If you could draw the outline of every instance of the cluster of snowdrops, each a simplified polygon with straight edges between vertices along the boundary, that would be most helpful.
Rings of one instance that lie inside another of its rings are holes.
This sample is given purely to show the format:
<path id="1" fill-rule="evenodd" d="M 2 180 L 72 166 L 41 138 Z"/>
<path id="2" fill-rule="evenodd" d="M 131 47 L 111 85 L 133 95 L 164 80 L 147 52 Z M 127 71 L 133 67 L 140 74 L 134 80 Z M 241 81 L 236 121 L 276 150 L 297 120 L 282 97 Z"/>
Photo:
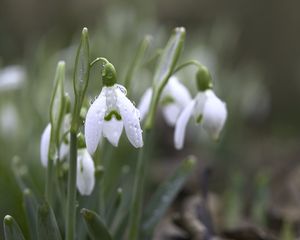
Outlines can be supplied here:
<path id="1" fill-rule="evenodd" d="M 178 62 L 185 38 L 185 29 L 181 27 L 175 29 L 160 56 L 153 78 L 153 84 L 145 92 L 137 106 L 131 101 L 126 89 L 128 83 L 124 86 L 118 83 L 118 77 L 113 64 L 103 57 L 90 61 L 88 30 L 84 27 L 75 62 L 73 82 L 74 92 L 74 102 L 72 103 L 68 95 L 64 90 L 65 68 L 65 61 L 60 61 L 57 66 L 53 92 L 50 104 L 50 120 L 41 137 L 40 154 L 42 164 L 46 169 L 45 203 L 43 207 L 49 211 L 39 211 L 37 219 L 37 235 L 39 239 L 61 239 L 61 234 L 55 219 L 55 214 L 52 209 L 55 197 L 54 184 L 56 176 L 56 165 L 62 162 L 68 162 L 67 192 L 64 235 L 65 239 L 72 240 L 76 238 L 76 229 L 77 189 L 81 195 L 91 195 L 94 190 L 97 179 L 97 167 L 94 162 L 93 157 L 97 149 L 102 147 L 104 137 L 113 147 L 117 147 L 123 130 L 132 146 L 140 149 L 137 157 L 133 188 L 131 196 L 131 206 L 129 210 L 127 230 L 124 230 L 129 240 L 144 239 L 150 238 L 155 227 L 150 227 L 151 231 L 143 228 L 140 220 L 144 215 L 142 206 L 143 198 L 144 177 L 146 157 L 145 152 L 148 146 L 157 110 L 161 109 L 166 123 L 174 128 L 174 146 L 178 149 L 183 149 L 186 129 L 190 118 L 194 117 L 194 122 L 204 129 L 212 139 L 218 139 L 227 118 L 226 104 L 218 98 L 213 89 L 213 83 L 208 69 L 196 60 L 190 60 L 178 66 Z M 100 233 L 103 239 L 119 239 L 110 230 L 105 222 L 98 213 L 84 208 L 82 212 L 87 228 L 88 235 L 93 239 L 100 239 Z M 98 97 L 89 106 L 85 105 L 90 69 L 96 67 L 100 67 L 103 86 Z M 176 73 L 189 66 L 193 66 L 197 69 L 195 77 L 198 93 L 193 97 L 186 86 L 176 77 Z M 8 215 L 4 219 L 5 239 L 18 239 L 12 236 L 23 236 L 21 231 L 12 217 Z M 168 201 L 170 205 L 180 187 L 180 184 L 174 189 L 164 191 L 173 191 Z M 159 220 L 168 206 L 167 204 L 154 219 Z M 157 197 L 159 205 L 159 193 Z M 48 219 L 41 223 L 42 219 Z"/>

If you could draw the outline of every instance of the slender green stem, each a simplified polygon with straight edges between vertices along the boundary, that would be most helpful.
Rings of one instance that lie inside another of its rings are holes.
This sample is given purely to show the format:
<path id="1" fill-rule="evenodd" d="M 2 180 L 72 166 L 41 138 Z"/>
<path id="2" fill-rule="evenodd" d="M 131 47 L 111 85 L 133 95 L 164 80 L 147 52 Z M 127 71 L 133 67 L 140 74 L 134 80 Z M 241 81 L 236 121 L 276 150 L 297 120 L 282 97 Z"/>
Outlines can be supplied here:
<path id="1" fill-rule="evenodd" d="M 71 131 L 70 144 L 70 156 L 69 163 L 68 184 L 68 189 L 67 204 L 67 208 L 66 219 L 67 217 L 66 226 L 66 240 L 74 240 L 75 238 L 76 213 L 76 186 L 77 164 L 77 139 L 76 132 Z"/>
<path id="2" fill-rule="evenodd" d="M 145 176 L 145 169 L 147 161 L 146 155 L 145 153 L 147 150 L 148 145 L 150 136 L 150 130 L 146 129 L 144 133 L 144 147 L 139 149 L 139 152 L 137 165 L 134 183 L 133 194 L 133 198 L 132 198 L 130 215 L 129 230 L 129 235 L 128 239 L 133 240 L 137 240 L 139 236 L 140 223 L 141 215 L 142 211 L 143 195 Z"/>
<path id="3" fill-rule="evenodd" d="M 196 60 L 191 60 L 187 62 L 182 64 L 175 69 L 173 73 L 174 74 L 181 70 L 182 69 L 190 65 L 193 65 L 198 67 L 202 67 L 203 65 L 199 62 Z"/>
<path id="4" fill-rule="evenodd" d="M 53 191 L 53 169 L 54 165 L 53 160 L 49 158 L 48 161 L 47 169 L 46 174 L 46 179 L 45 194 L 45 198 L 47 202 L 51 205 L 52 201 Z"/>

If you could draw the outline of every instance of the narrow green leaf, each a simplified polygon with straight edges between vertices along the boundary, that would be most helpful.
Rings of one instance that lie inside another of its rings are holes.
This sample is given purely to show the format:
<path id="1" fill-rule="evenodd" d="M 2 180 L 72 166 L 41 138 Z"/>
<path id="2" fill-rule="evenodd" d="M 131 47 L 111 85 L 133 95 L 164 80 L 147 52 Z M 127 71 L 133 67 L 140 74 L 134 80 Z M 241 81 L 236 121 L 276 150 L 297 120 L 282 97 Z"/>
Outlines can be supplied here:
<path id="1" fill-rule="evenodd" d="M 184 44 L 185 36 L 185 30 L 182 26 L 174 29 L 174 31 L 169 40 L 165 48 L 164 49 L 156 70 L 154 77 L 153 93 L 150 106 L 150 109 L 145 122 L 145 129 L 149 129 L 153 128 L 154 120 L 160 96 L 171 75 L 172 75 Z"/>
<path id="2" fill-rule="evenodd" d="M 53 211 L 47 202 L 44 202 L 43 204 L 39 206 L 38 211 L 37 223 L 38 225 L 38 238 L 44 240 L 60 240 L 62 239 L 60 233 Z"/>
<path id="3" fill-rule="evenodd" d="M 17 223 L 14 219 L 14 218 L 9 215 L 6 215 L 4 218 L 4 223 L 3 221 L 4 226 L 4 230 L 5 240 L 25 240 L 25 239 L 21 230 Z"/>
<path id="4" fill-rule="evenodd" d="M 50 106 L 50 112 L 51 134 L 51 142 L 55 142 L 55 146 L 59 146 L 59 136 L 60 126 L 61 126 L 65 108 L 65 99 L 64 90 L 65 68 L 65 63 L 64 61 L 60 61 L 57 66 L 55 77 L 55 83 L 51 99 Z"/>
<path id="5" fill-rule="evenodd" d="M 88 84 L 90 67 L 89 58 L 90 58 L 89 54 L 89 43 L 88 30 L 87 28 L 83 28 L 81 36 L 81 40 L 77 51 L 77 55 L 76 55 L 73 79 L 73 84 L 75 96 L 75 103 L 73 119 L 72 126 L 72 130 L 76 132 L 78 128 L 80 111 L 84 97 Z"/>
<path id="6" fill-rule="evenodd" d="M 173 33 L 170 38 L 165 48 L 164 49 L 154 76 L 154 84 L 159 85 L 159 88 L 165 85 L 168 79 L 172 73 L 176 65 L 178 59 L 182 50 L 185 38 L 185 29 L 182 27 L 178 27 L 176 28 L 175 28 Z"/>
<path id="7" fill-rule="evenodd" d="M 32 239 L 37 239 L 37 202 L 33 194 L 30 189 L 25 189 L 23 192 L 23 206 L 26 214 L 27 220 L 27 224 L 28 222 L 31 238 Z"/>
<path id="8" fill-rule="evenodd" d="M 163 216 L 168 208 L 171 204 L 191 173 L 196 165 L 196 158 L 191 156 L 184 160 L 173 175 L 168 178 L 157 190 L 154 194 L 150 201 L 149 205 L 146 209 L 143 220 L 142 231 L 147 238 L 153 231 L 156 225 L 160 220 Z"/>
<path id="9" fill-rule="evenodd" d="M 100 216 L 98 215 L 94 212 L 90 210 L 86 209 L 82 209 L 81 212 L 88 232 L 90 237 L 95 240 L 101 239 L 102 240 L 112 240 L 112 238 L 108 230 Z"/>

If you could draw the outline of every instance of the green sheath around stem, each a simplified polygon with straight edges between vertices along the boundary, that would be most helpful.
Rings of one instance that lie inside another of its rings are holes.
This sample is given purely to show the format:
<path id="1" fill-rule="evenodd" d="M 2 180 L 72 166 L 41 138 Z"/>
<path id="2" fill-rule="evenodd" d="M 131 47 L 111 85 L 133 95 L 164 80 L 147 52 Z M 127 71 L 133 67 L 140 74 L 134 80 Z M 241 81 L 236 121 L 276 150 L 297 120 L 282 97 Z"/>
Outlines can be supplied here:
<path id="1" fill-rule="evenodd" d="M 75 235 L 76 213 L 76 186 L 77 164 L 77 137 L 75 132 L 71 132 L 70 145 L 70 154 L 69 165 L 68 186 L 68 192 L 67 207 L 67 211 L 66 218 L 67 216 L 66 227 L 66 240 L 73 240 L 75 239 Z"/>
<path id="2" fill-rule="evenodd" d="M 141 213 L 142 208 L 143 198 L 143 193 L 145 177 L 145 171 L 147 160 L 146 155 L 147 151 L 149 147 L 150 134 L 150 130 L 146 129 L 144 133 L 144 147 L 139 149 L 139 152 L 137 165 L 134 182 L 133 196 L 132 199 L 130 213 L 129 231 L 129 235 L 128 239 L 133 240 L 137 240 L 139 235 L 140 222 L 142 211 Z"/>

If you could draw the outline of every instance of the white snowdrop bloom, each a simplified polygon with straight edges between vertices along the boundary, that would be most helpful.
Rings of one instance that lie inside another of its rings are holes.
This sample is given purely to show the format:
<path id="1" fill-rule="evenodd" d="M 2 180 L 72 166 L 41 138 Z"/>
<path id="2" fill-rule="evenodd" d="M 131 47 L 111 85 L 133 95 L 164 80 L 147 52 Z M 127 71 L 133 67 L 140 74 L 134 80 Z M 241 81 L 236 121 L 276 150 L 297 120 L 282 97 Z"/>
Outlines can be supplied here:
<path id="1" fill-rule="evenodd" d="M 7 103 L 1 107 L 0 110 L 0 131 L 6 138 L 11 139 L 17 136 L 19 136 L 18 135 L 20 128 L 20 123 L 19 114 L 15 106 L 11 103 Z"/>
<path id="2" fill-rule="evenodd" d="M 132 145 L 137 148 L 143 147 L 142 131 L 140 125 L 140 113 L 133 104 L 126 96 L 126 90 L 122 85 L 114 84 L 111 86 L 104 86 L 102 89 L 100 94 L 90 107 L 87 113 L 85 123 L 85 137 L 87 149 L 90 154 L 94 153 L 98 145 L 101 141 L 102 137 L 106 137 L 113 146 L 117 146 L 124 126 L 127 137 Z"/>
<path id="3" fill-rule="evenodd" d="M 14 90 L 22 86 L 24 82 L 26 77 L 26 73 L 25 69 L 21 66 L 16 65 L 12 65 L 6 67 L 1 70 L 0 71 L 0 91 L 5 91 Z"/>
<path id="4" fill-rule="evenodd" d="M 191 97 L 189 92 L 187 88 L 179 81 L 177 77 L 172 76 L 169 80 L 163 91 L 161 95 L 160 101 L 163 106 L 162 109 L 164 117 L 169 126 L 174 126 L 179 115 L 185 106 L 191 101 Z M 140 101 L 138 108 L 141 114 L 141 120 L 143 120 L 147 114 L 149 110 L 152 96 L 152 88 L 148 88 L 145 92 Z"/>
<path id="5" fill-rule="evenodd" d="M 92 158 L 88 152 L 86 148 L 84 148 L 78 150 L 77 161 L 77 178 L 76 182 L 77 188 L 79 191 L 81 195 L 89 195 L 92 193 L 95 183 L 95 169 L 94 162 Z"/>
<path id="6" fill-rule="evenodd" d="M 212 90 L 204 90 L 206 91 L 199 92 L 193 100 L 187 105 L 178 118 L 175 128 L 174 141 L 175 147 L 178 149 L 182 149 L 185 135 L 185 130 L 190 117 L 193 115 L 195 119 L 196 123 L 200 123 L 203 129 L 207 132 L 209 136 L 216 140 L 218 138 L 221 131 L 225 123 L 227 117 L 227 113 L 226 104 L 218 98 Z"/>
<path id="7" fill-rule="evenodd" d="M 51 125 L 49 122 L 48 124 L 44 130 L 41 137 L 40 148 L 40 158 L 43 166 L 47 168 L 48 160 L 48 154 L 50 142 L 51 132 Z M 60 143 L 59 154 L 59 159 L 63 159 L 68 155 L 69 151 L 69 144 L 67 143 L 63 140 L 61 144 Z M 65 133 L 70 129 L 71 119 L 71 114 L 66 114 L 63 120 L 62 129 L 61 129 L 63 133 Z M 66 137 L 66 140 L 69 141 L 69 133 Z M 54 160 L 56 160 L 55 157 Z"/>

